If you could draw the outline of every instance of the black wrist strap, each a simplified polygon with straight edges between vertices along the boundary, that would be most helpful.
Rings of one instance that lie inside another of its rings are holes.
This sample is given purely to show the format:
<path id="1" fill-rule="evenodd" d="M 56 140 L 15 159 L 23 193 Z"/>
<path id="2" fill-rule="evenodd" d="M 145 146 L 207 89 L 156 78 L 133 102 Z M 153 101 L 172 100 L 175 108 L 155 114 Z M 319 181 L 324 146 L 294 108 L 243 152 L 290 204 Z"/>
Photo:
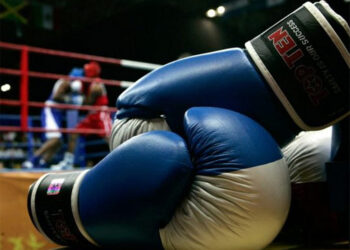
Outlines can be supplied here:
<path id="1" fill-rule="evenodd" d="M 350 114 L 349 101 L 350 96 L 349 89 L 349 79 L 350 55 L 345 43 L 349 41 L 349 27 L 344 19 L 337 15 L 324 1 L 314 4 L 308 2 L 292 13 L 246 44 L 247 51 L 263 76 L 297 125 L 305 130 L 320 129 L 332 125 Z"/>
<path id="2" fill-rule="evenodd" d="M 45 236 L 52 241 L 58 244 L 68 246 L 87 246 L 97 245 L 87 234 L 81 223 L 78 212 L 78 189 L 81 181 L 86 172 L 86 171 L 82 172 L 56 173 L 47 174 L 42 177 L 30 187 L 28 198 L 28 208 L 31 219 L 38 230 Z"/>

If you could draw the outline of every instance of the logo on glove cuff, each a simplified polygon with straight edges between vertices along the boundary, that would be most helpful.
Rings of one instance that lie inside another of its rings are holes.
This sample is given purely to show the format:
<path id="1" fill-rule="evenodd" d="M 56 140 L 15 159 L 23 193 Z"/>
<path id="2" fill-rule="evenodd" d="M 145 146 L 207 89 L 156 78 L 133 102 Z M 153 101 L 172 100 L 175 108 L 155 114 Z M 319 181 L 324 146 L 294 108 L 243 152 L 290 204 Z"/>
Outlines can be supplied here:
<path id="1" fill-rule="evenodd" d="M 65 180 L 64 178 L 61 178 L 57 179 L 53 179 L 50 184 L 47 190 L 47 195 L 57 195 L 59 194 L 63 184 Z"/>
<path id="2" fill-rule="evenodd" d="M 268 37 L 269 40 L 273 42 L 273 45 L 276 50 L 279 54 L 283 60 L 290 69 L 293 68 L 296 61 L 303 57 L 303 53 L 301 49 L 297 49 L 293 51 L 293 49 L 298 46 L 297 45 L 296 43 L 290 35 L 287 30 L 283 30 L 283 27 L 280 27 L 280 28 L 270 35 Z"/>
<path id="3" fill-rule="evenodd" d="M 282 26 L 269 35 L 268 38 L 272 43 L 275 50 L 280 56 L 289 69 L 293 70 L 294 76 L 302 86 L 305 93 L 313 106 L 317 107 L 330 96 L 330 92 L 325 85 L 325 79 L 335 95 L 341 92 L 341 90 L 334 78 L 329 72 L 328 68 L 317 51 L 316 50 L 307 37 L 293 20 L 290 20 L 286 23 L 296 37 L 296 38 L 304 47 L 307 53 L 306 56 L 310 58 L 312 62 L 305 60 L 303 61 L 299 60 L 305 56 L 302 50 L 286 29 Z"/>

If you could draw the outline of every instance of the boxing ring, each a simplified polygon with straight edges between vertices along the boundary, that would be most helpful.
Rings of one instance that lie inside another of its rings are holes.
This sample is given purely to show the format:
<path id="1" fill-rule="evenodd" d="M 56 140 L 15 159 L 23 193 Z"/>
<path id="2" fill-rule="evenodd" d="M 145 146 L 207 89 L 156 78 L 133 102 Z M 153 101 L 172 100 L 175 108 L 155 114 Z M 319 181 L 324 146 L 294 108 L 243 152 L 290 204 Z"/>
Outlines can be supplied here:
<path id="1" fill-rule="evenodd" d="M 29 55 L 33 53 L 42 54 L 46 56 L 61 57 L 68 60 L 95 61 L 101 64 L 106 64 L 133 69 L 142 70 L 146 73 L 160 66 L 156 64 L 75 53 L 0 42 L 0 50 L 9 50 L 19 52 L 20 56 L 19 69 L 0 67 L 0 75 L 9 75 L 18 77 L 19 89 L 19 99 L 0 99 L 0 106 L 20 107 L 18 114 L 12 114 L 0 113 L 0 133 L 9 132 L 23 133 L 27 135 L 25 142 L 0 142 L 0 148 L 19 148 L 26 149 L 25 154 L 15 153 L 6 155 L 0 154 L 0 162 L 11 160 L 22 161 L 29 155 L 33 154 L 34 148 L 41 145 L 36 141 L 35 134 L 49 132 L 60 132 L 66 135 L 74 133 L 89 135 L 99 134 L 102 130 L 92 129 L 78 129 L 73 127 L 80 118 L 77 112 L 82 111 L 100 110 L 107 111 L 112 117 L 117 108 L 110 106 L 106 107 L 82 106 L 67 104 L 48 104 L 29 98 L 32 78 L 45 79 L 49 80 L 53 83 L 58 79 L 74 80 L 79 78 L 85 85 L 93 82 L 94 78 L 82 77 L 72 77 L 62 74 L 42 72 L 31 70 Z M 5 249 L 52 249 L 58 247 L 47 239 L 34 228 L 27 211 L 27 198 L 28 186 L 51 169 L 35 169 L 29 170 L 0 168 L 0 250 Z M 316 197 L 320 193 L 325 193 L 325 185 L 317 183 L 307 192 L 299 186 L 293 192 L 293 199 L 297 199 L 300 205 L 309 202 L 306 207 L 298 210 L 292 215 L 292 219 L 302 220 L 312 216 L 314 212 L 309 204 L 323 206 L 327 197 Z M 71 112 L 66 116 L 67 128 L 62 128 L 55 130 L 48 130 L 38 125 L 40 118 L 30 113 L 31 108 L 41 109 L 47 106 Z M 281 239 L 288 238 L 290 232 L 295 233 L 293 228 L 289 231 L 281 231 L 278 240 L 265 249 L 302 249 L 295 243 L 280 244 Z M 97 152 L 86 154 L 84 150 L 79 150 L 75 153 L 83 160 L 79 159 L 80 167 L 85 167 L 86 159 L 105 156 L 108 152 Z M 101 81 L 107 86 L 114 88 L 127 88 L 134 82 L 102 78 Z M 99 146 L 107 143 L 101 139 L 79 142 L 78 146 L 86 147 L 92 145 Z M 308 212 L 302 217 L 298 214 L 300 210 Z M 328 216 L 327 207 L 320 212 Z M 341 242 L 340 245 L 345 245 L 349 242 Z M 332 212 L 331 219 L 336 216 Z M 110 104 L 115 104 L 113 99 Z M 337 225 L 333 225 L 336 230 Z"/>
<path id="2" fill-rule="evenodd" d="M 0 167 L 0 249 L 49 249 L 56 246 L 39 234 L 32 224 L 27 213 L 26 202 L 27 193 L 29 185 L 50 169 L 40 169 L 24 170 L 19 168 L 19 164 L 10 164 L 14 162 L 21 162 L 33 154 L 35 148 L 41 145 L 36 135 L 45 132 L 59 132 L 65 135 L 75 133 L 86 135 L 96 135 L 101 133 L 101 129 L 79 129 L 74 127 L 80 119 L 79 112 L 94 111 L 106 111 L 112 116 L 116 111 L 116 107 L 66 104 L 49 104 L 35 100 L 30 100 L 30 91 L 36 91 L 30 87 L 33 78 L 47 80 L 53 84 L 57 79 L 73 80 L 80 79 L 84 85 L 94 82 L 94 78 L 84 77 L 73 77 L 63 74 L 34 71 L 30 69 L 30 54 L 39 54 L 48 58 L 59 57 L 65 60 L 75 60 L 80 65 L 89 61 L 94 61 L 102 65 L 106 65 L 139 70 L 146 73 L 160 66 L 160 65 L 144 62 L 91 55 L 15 44 L 0 41 L 0 50 L 5 51 L 16 51 L 19 55 L 19 68 L 11 68 L 6 66 L 0 67 L 0 75 L 6 75 L 17 78 L 19 88 L 18 99 L 0 98 L 0 109 L 6 106 L 20 109 L 18 114 L 8 114 L 0 111 L 0 135 L 7 133 L 18 133 L 26 135 L 26 141 L 18 142 L 10 141 L 0 141 L 0 163 L 2 163 Z M 40 126 L 40 117 L 31 114 L 30 109 L 41 109 L 45 107 L 50 107 L 67 111 L 66 120 L 67 127 L 53 130 L 49 130 Z M 86 154 L 84 150 L 76 150 L 79 167 L 86 167 L 86 160 L 96 157 L 103 157 L 109 152 L 105 151 Z M 120 88 L 125 89 L 134 83 L 129 81 L 99 78 L 107 88 Z M 103 139 L 89 141 L 80 140 L 77 147 L 99 146 L 107 143 Z M 42 93 L 42 95 L 49 96 L 50 93 Z M 115 99 L 110 101 L 110 105 L 114 103 Z M 62 149 L 66 148 L 65 144 Z"/>

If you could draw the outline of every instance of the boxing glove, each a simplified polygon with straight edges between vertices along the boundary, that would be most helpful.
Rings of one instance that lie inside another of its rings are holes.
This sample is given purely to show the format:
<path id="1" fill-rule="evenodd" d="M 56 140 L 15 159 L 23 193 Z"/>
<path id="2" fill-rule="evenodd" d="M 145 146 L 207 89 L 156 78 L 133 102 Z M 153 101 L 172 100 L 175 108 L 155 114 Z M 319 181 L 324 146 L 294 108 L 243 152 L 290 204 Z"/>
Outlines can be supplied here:
<path id="1" fill-rule="evenodd" d="M 290 190 L 288 170 L 278 145 L 267 131 L 251 119 L 241 114 L 226 109 L 200 107 L 191 109 L 185 113 L 184 124 L 186 143 L 178 136 L 172 132 L 164 131 L 152 131 L 132 138 L 120 145 L 95 167 L 87 172 L 81 173 L 48 174 L 32 185 L 28 198 L 31 217 L 38 228 L 57 243 L 68 245 L 75 243 L 81 246 L 84 240 L 96 245 L 118 249 L 159 249 L 262 249 L 272 241 L 282 227 L 288 213 L 290 198 Z"/>
<path id="2" fill-rule="evenodd" d="M 160 248 L 159 229 L 167 224 L 184 194 L 192 177 L 193 169 L 188 150 L 186 145 L 182 138 L 173 133 L 165 131 L 155 131 L 133 138 L 108 155 L 92 169 L 84 172 L 76 172 L 50 173 L 40 178 L 36 183 L 31 186 L 28 198 L 29 213 L 37 229 L 48 238 L 60 245 L 75 246 L 93 245 L 98 246 L 112 246 L 125 247 L 129 244 L 133 246 L 147 246 L 151 249 Z"/>
<path id="3" fill-rule="evenodd" d="M 349 115 L 349 77 L 350 55 L 348 49 L 350 29 L 345 20 L 333 11 L 326 2 L 322 1 L 313 4 L 308 2 L 252 40 L 245 44 L 245 49 L 235 48 L 190 57 L 170 63 L 149 73 L 120 95 L 116 103 L 118 110 L 110 144 L 112 149 L 124 141 L 119 136 L 125 137 L 140 132 L 140 127 L 156 127 L 161 123 L 160 128 L 168 126 L 177 133 L 183 134 L 182 118 L 185 111 L 192 106 L 209 106 L 226 108 L 247 115 L 259 123 L 270 132 L 280 146 L 286 145 L 302 130 L 315 130 L 329 126 Z"/>
<path id="4" fill-rule="evenodd" d="M 297 135 L 295 139 L 286 146 L 281 149 L 288 166 L 292 183 L 312 183 L 325 182 L 327 178 L 325 166 L 327 162 L 331 160 L 332 129 L 332 126 L 325 129 L 317 131 L 304 131 Z"/>
<path id="5" fill-rule="evenodd" d="M 72 93 L 74 93 L 78 94 L 82 93 L 83 85 L 82 81 L 80 80 L 74 80 L 70 82 L 70 88 Z"/>

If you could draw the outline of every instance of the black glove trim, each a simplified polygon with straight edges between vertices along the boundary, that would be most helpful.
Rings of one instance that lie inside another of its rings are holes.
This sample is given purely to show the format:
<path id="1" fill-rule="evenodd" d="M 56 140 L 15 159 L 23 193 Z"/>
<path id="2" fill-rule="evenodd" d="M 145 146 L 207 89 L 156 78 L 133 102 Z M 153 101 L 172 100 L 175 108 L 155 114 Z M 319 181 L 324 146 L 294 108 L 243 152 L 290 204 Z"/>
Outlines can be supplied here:
<path id="1" fill-rule="evenodd" d="M 245 44 L 247 51 L 259 70 L 296 124 L 304 130 L 310 130 L 321 129 L 334 124 L 348 116 L 350 112 L 348 101 L 349 97 L 349 86 L 348 82 L 350 63 L 350 55 L 344 43 L 349 39 L 350 30 L 345 20 L 335 13 L 326 2 L 322 1 L 315 4 L 308 2 L 261 34 Z"/>
<path id="2" fill-rule="evenodd" d="M 78 196 L 80 184 L 88 170 L 81 172 L 73 172 L 51 173 L 46 174 L 30 187 L 28 198 L 28 208 L 31 219 L 38 230 L 48 239 L 56 244 L 74 246 L 83 246 L 90 247 L 92 245 L 98 246 L 87 233 L 81 222 L 78 210 Z"/>
<path id="3" fill-rule="evenodd" d="M 318 22 L 328 35 L 335 45 L 342 56 L 348 67 L 349 69 L 350 67 L 350 56 L 349 52 L 343 42 L 341 38 L 340 38 L 335 30 L 322 13 L 317 7 L 309 2 L 306 2 L 303 6 L 309 11 Z M 339 15 L 335 16 L 334 12 L 330 7 L 330 6 L 323 1 L 320 2 L 315 4 L 320 4 L 327 11 L 333 16 L 337 18 L 338 23 L 345 28 L 349 29 L 349 26 L 347 26 L 346 21 L 342 22 Z"/>
<path id="4" fill-rule="evenodd" d="M 35 197 L 39 186 L 41 182 L 49 173 L 42 175 L 35 183 L 34 183 L 29 187 L 28 200 L 28 209 L 30 217 L 34 225 L 41 234 L 48 240 L 53 243 L 58 244 L 51 239 L 51 238 L 46 235 L 44 231 L 41 227 L 39 222 L 38 219 L 35 207 Z"/>

